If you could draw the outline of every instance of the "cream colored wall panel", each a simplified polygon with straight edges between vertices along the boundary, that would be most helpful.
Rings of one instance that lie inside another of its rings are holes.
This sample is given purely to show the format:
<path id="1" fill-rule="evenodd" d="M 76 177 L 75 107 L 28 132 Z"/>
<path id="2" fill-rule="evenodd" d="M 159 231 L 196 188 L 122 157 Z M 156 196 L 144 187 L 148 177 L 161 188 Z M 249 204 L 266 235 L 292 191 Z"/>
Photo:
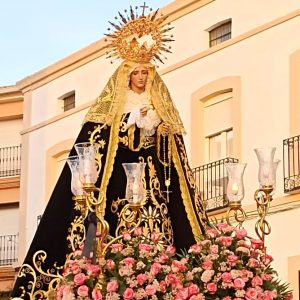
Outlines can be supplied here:
<path id="1" fill-rule="evenodd" d="M 118 64 L 117 63 L 112 65 L 102 57 L 91 62 L 44 85 L 33 91 L 32 96 L 32 112 L 31 125 L 35 125 L 46 120 L 62 113 L 63 111 L 63 101 L 58 99 L 63 95 L 71 91 L 75 90 L 75 103 L 76 107 L 94 99 L 99 95 L 111 74 Z"/>
<path id="2" fill-rule="evenodd" d="M 13 120 L 1 121 L 0 124 L 0 147 L 16 146 L 21 144 L 20 143 L 21 139 L 20 132 L 22 129 L 22 122 L 23 121 L 21 119 Z"/>
<path id="3" fill-rule="evenodd" d="M 18 223 L 19 215 L 18 208 L 9 206 L 7 207 L 2 207 L 0 211 L 0 236 L 3 235 L 14 235 L 18 233 L 19 231 L 19 221 Z"/>

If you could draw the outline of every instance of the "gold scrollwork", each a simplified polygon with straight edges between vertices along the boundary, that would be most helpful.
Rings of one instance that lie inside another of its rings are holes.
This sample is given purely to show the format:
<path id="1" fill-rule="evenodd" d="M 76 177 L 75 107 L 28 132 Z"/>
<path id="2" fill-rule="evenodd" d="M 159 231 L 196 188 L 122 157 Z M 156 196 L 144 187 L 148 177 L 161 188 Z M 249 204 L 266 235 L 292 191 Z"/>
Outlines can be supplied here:
<path id="1" fill-rule="evenodd" d="M 55 263 L 53 267 L 50 268 L 45 271 L 43 271 L 42 267 L 47 257 L 46 251 L 40 250 L 34 254 L 33 259 L 33 266 L 27 264 L 23 264 L 19 271 L 18 276 L 19 278 L 24 277 L 32 277 L 32 279 L 27 279 L 27 286 L 21 286 L 20 289 L 21 292 L 19 297 L 12 299 L 23 299 L 29 297 L 30 300 L 35 300 L 39 299 L 44 300 L 48 299 L 48 293 L 54 290 L 57 284 L 61 278 L 60 272 L 63 267 L 59 266 Z"/>
<path id="2" fill-rule="evenodd" d="M 69 229 L 69 233 L 71 233 L 67 236 L 67 240 L 70 242 L 69 247 L 71 247 L 72 251 L 74 251 L 80 247 L 83 243 L 85 239 L 86 235 L 86 230 L 84 224 L 85 217 L 81 216 L 76 216 L 74 220 L 72 221 L 71 226 Z"/>

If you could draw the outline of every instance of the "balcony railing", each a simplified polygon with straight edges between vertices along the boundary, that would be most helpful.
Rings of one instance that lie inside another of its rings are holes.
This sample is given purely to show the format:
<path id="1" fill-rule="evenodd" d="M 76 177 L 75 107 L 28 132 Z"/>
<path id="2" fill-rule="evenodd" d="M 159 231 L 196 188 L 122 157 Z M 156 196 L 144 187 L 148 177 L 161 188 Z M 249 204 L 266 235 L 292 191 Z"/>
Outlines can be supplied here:
<path id="1" fill-rule="evenodd" d="M 296 136 L 283 140 L 283 154 L 284 176 L 284 193 L 294 193 L 300 191 L 300 136 Z"/>
<path id="2" fill-rule="evenodd" d="M 17 261 L 18 249 L 18 235 L 2 235 L 4 236 L 0 236 L 0 266 L 4 266 L 11 265 L 15 262 Z"/>
<path id="3" fill-rule="evenodd" d="M 0 177 L 5 177 L 16 176 L 20 175 L 21 155 L 21 146 L 12 146 L 10 147 L 6 147 L 0 148 Z"/>
<path id="4" fill-rule="evenodd" d="M 232 158 L 226 158 L 197 167 L 193 169 L 193 173 L 195 178 L 197 187 L 200 192 L 202 199 L 205 204 L 206 210 L 207 212 L 226 207 L 228 206 L 228 200 L 226 196 L 226 190 L 228 179 L 224 163 L 238 162 L 238 159 Z"/>

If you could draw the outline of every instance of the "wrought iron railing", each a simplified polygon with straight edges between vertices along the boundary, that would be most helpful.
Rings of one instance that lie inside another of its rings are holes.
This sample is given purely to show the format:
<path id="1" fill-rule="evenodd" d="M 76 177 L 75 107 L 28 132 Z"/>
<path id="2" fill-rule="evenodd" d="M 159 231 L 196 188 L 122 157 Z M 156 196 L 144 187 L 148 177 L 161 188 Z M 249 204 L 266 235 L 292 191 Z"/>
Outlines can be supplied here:
<path id="1" fill-rule="evenodd" d="M 283 156 L 284 176 L 284 193 L 288 193 L 300 191 L 300 136 L 296 136 L 283 140 Z"/>
<path id="2" fill-rule="evenodd" d="M 18 249 L 18 235 L 2 235 L 4 236 L 0 236 L 0 266 L 4 266 L 11 265 L 15 262 L 17 261 Z"/>
<path id="3" fill-rule="evenodd" d="M 216 161 L 194 168 L 193 172 L 197 187 L 200 192 L 201 196 L 206 208 L 206 211 L 212 211 L 218 209 L 223 208 L 228 206 L 228 200 L 226 196 L 226 190 L 228 179 L 224 163 L 238 162 L 238 159 L 232 158 L 227 158 Z"/>
<path id="4" fill-rule="evenodd" d="M 4 147 L 0 148 L 0 177 L 5 177 L 16 176 L 20 175 L 21 159 L 21 146 L 12 146 L 10 147 Z"/>

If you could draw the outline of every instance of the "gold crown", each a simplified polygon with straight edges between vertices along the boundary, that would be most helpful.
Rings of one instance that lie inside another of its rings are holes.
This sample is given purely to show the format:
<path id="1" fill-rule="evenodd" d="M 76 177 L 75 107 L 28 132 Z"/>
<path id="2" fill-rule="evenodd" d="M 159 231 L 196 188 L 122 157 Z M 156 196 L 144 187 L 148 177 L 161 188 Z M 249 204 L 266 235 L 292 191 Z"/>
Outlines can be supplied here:
<path id="1" fill-rule="evenodd" d="M 106 34 L 108 43 L 107 47 L 111 49 L 107 52 L 108 58 L 115 59 L 120 58 L 136 62 L 143 63 L 152 61 L 150 60 L 163 62 L 166 58 L 162 56 L 163 52 L 167 52 L 171 53 L 170 48 L 166 43 L 173 41 L 172 35 L 168 36 L 168 31 L 173 28 L 169 26 L 165 26 L 164 21 L 168 18 L 162 16 L 158 17 L 158 9 L 152 15 L 144 16 L 145 8 L 149 8 L 144 4 L 142 7 L 142 13 L 139 17 L 136 12 L 139 7 L 135 7 L 135 13 L 131 5 L 130 7 L 130 11 L 125 10 L 126 16 L 118 12 L 118 17 L 114 18 L 119 21 L 119 25 L 111 22 L 109 22 L 116 30 L 112 33 Z"/>

